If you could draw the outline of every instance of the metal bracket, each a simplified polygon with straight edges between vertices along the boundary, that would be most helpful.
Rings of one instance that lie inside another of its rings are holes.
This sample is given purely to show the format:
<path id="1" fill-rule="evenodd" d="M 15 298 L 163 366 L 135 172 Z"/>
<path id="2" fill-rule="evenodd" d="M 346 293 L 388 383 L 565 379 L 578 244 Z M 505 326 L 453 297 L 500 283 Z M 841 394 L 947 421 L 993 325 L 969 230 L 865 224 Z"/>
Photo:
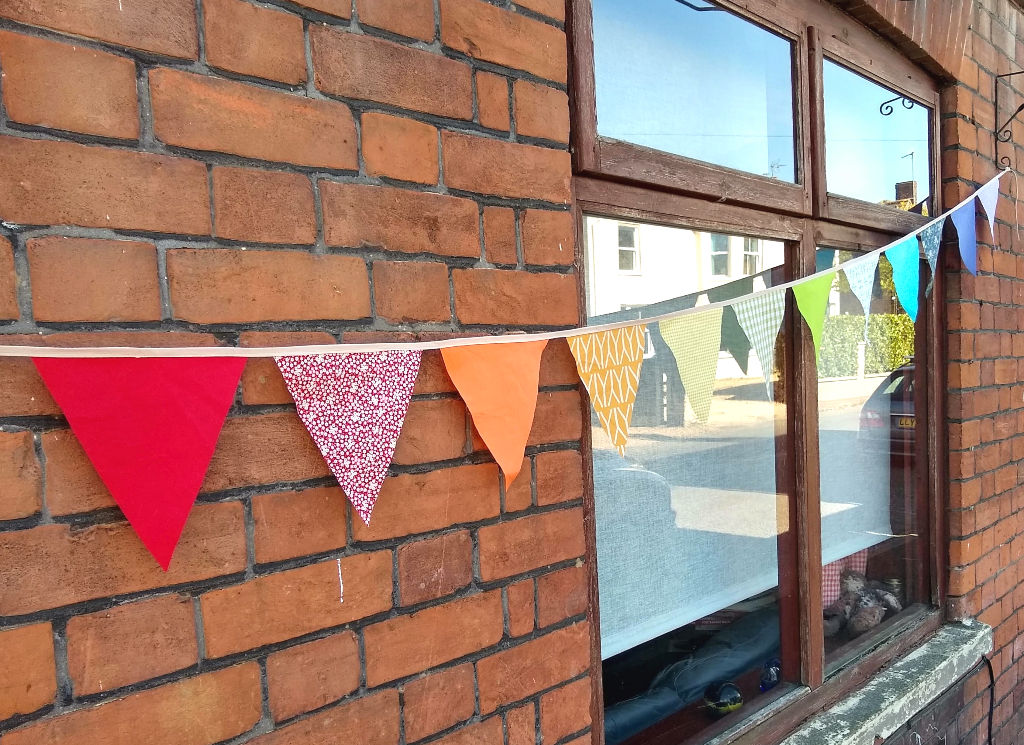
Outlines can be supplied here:
<path id="1" fill-rule="evenodd" d="M 901 96 L 897 96 L 882 103 L 879 107 L 879 111 L 882 116 L 889 116 L 894 112 L 894 108 L 891 104 L 896 101 L 901 100 L 902 105 L 905 109 L 909 110 L 913 108 L 915 104 L 914 100 Z"/>
<path id="2" fill-rule="evenodd" d="M 1011 158 L 1005 155 L 1000 158 L 998 155 L 998 146 L 1000 142 L 1007 143 L 1012 140 L 1012 123 L 1016 117 L 1024 111 L 1024 104 L 1021 104 L 1007 120 L 996 128 L 995 137 L 996 159 L 1000 166 L 1007 167 L 1011 167 Z M 1000 108 L 999 104 L 1000 96 L 1000 89 L 999 80 L 1012 77 L 1018 75 L 1024 74 L 1024 71 L 996 75 L 995 95 L 995 104 L 996 116 L 999 115 Z"/>

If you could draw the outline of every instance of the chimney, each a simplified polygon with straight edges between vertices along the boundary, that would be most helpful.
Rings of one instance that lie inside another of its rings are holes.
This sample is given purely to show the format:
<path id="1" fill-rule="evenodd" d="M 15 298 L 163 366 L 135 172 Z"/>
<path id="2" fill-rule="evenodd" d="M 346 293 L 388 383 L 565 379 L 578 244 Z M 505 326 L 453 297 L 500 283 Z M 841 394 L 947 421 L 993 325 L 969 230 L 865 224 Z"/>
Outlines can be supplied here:
<path id="1" fill-rule="evenodd" d="M 915 180 L 896 183 L 895 188 L 895 195 L 896 201 L 908 201 L 913 204 L 917 204 L 917 184 Z"/>

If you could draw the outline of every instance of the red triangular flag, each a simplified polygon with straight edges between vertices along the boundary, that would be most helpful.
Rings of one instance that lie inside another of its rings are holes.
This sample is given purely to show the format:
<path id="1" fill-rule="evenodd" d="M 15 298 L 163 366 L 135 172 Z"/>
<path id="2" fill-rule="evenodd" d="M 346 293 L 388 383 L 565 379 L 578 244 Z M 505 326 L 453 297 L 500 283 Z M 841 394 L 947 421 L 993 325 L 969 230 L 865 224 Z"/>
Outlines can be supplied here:
<path id="1" fill-rule="evenodd" d="M 421 351 L 392 350 L 372 353 L 328 354 L 277 357 L 276 363 L 296 404 L 297 412 L 350 502 L 367 525 L 392 459 L 407 411 L 421 360 Z"/>
<path id="2" fill-rule="evenodd" d="M 441 350 L 448 373 L 466 404 L 481 437 L 505 475 L 506 486 L 512 483 L 520 471 L 535 412 L 538 393 L 540 360 L 547 341 L 471 345 L 445 348 Z"/>
<path id="3" fill-rule="evenodd" d="M 245 364 L 245 358 L 32 358 L 43 379 L 96 470 L 143 543 L 166 571 L 190 510 L 198 494 Z"/>

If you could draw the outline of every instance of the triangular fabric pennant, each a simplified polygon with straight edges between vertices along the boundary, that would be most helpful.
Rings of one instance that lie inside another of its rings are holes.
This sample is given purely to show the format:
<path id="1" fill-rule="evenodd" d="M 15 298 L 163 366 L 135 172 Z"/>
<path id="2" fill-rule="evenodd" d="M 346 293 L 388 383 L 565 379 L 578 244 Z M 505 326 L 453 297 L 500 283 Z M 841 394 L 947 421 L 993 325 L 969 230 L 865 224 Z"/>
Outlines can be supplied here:
<path id="1" fill-rule="evenodd" d="M 274 358 L 295 403 L 297 412 L 351 504 L 367 526 L 384 481 L 400 435 L 420 366 L 421 352 L 417 350 L 390 350 L 382 352 L 285 356 Z"/>
<path id="2" fill-rule="evenodd" d="M 910 237 L 883 251 L 892 266 L 894 283 L 899 301 L 912 322 L 916 322 L 918 310 L 918 301 L 920 278 L 920 264 L 919 245 L 916 239 Z"/>
<path id="3" fill-rule="evenodd" d="M 945 221 L 945 217 L 924 228 L 918 235 L 921 246 L 931 271 L 931 275 L 926 290 L 926 294 L 930 293 L 937 270 L 938 257 Z"/>
<path id="4" fill-rule="evenodd" d="M 241 358 L 33 358 L 35 365 L 96 470 L 138 536 L 166 572 L 192 506 L 200 490 L 220 432 L 235 395 L 246 360 Z"/>
<path id="5" fill-rule="evenodd" d="M 774 402 L 772 377 L 775 361 L 775 351 L 778 334 L 782 324 L 785 312 L 785 289 L 772 292 L 767 292 L 736 303 L 732 306 L 739 323 L 746 335 L 750 339 L 761 366 L 769 400 Z"/>
<path id="6" fill-rule="evenodd" d="M 820 348 L 825 316 L 828 306 L 829 296 L 836 273 L 836 269 L 828 272 L 815 275 L 807 280 L 794 285 L 792 289 L 800 312 L 811 331 L 816 357 L 816 361 L 820 361 Z"/>
<path id="7" fill-rule="evenodd" d="M 959 249 L 965 268 L 973 275 L 977 274 L 976 214 L 975 199 L 970 199 L 969 201 L 953 212 L 949 216 L 955 226 L 958 235 Z"/>
<path id="8" fill-rule="evenodd" d="M 722 307 L 666 320 L 659 322 L 660 333 L 672 352 L 686 396 L 699 422 L 706 423 L 709 418 L 721 342 Z"/>
<path id="9" fill-rule="evenodd" d="M 646 343 L 646 325 L 639 325 L 569 337 L 568 342 L 576 363 L 580 378 L 586 387 L 601 424 L 619 453 L 623 456 L 628 437 L 628 429 L 633 410 Z"/>
<path id="10" fill-rule="evenodd" d="M 984 208 L 989 225 L 993 244 L 995 241 L 995 226 L 997 206 L 999 195 L 999 179 L 997 178 L 992 180 L 980 188 L 976 193 L 977 198 Z"/>
<path id="11" fill-rule="evenodd" d="M 862 258 L 851 262 L 847 265 L 842 267 L 853 293 L 860 303 L 864 312 L 864 340 L 867 341 L 871 302 L 880 253 L 876 251 L 868 254 Z"/>
<path id="12" fill-rule="evenodd" d="M 745 376 L 748 372 L 749 354 L 752 348 L 751 342 L 740 325 L 732 306 L 725 306 L 723 312 L 721 338 L 722 348 L 732 356 Z M 750 276 L 726 284 L 708 291 L 708 299 L 713 303 L 727 301 L 739 296 L 752 293 L 754 276 Z"/>
<path id="13" fill-rule="evenodd" d="M 538 394 L 540 360 L 547 340 L 509 343 L 471 345 L 443 348 L 441 352 L 448 372 L 471 414 L 478 432 L 504 473 L 506 487 L 511 484 L 520 471 L 536 408 Z"/>

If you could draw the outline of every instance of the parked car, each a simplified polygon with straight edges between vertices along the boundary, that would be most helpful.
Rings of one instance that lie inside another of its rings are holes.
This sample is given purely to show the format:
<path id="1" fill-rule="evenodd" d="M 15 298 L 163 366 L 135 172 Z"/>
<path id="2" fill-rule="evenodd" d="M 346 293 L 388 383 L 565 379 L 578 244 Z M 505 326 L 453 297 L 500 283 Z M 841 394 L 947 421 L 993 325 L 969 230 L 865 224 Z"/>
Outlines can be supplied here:
<path id="1" fill-rule="evenodd" d="M 860 412 L 858 439 L 870 443 L 874 443 L 883 448 L 887 446 L 891 454 L 914 456 L 916 421 L 914 403 L 914 389 L 915 365 L 911 362 L 891 372 L 866 401 Z"/>

